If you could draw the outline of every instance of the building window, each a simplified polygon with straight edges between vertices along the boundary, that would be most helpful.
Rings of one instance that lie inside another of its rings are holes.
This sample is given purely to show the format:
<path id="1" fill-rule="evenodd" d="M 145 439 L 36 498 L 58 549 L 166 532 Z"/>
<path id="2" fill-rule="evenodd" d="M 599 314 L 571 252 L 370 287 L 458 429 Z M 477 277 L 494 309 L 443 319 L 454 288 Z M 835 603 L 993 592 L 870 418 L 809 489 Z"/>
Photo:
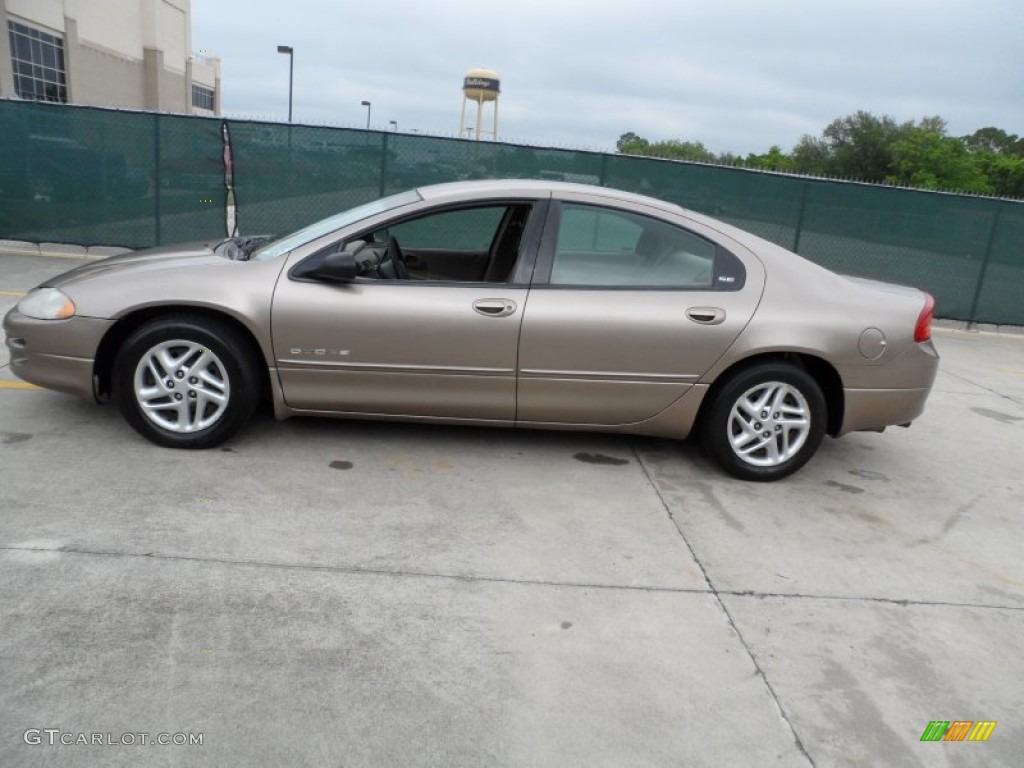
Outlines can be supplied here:
<path id="1" fill-rule="evenodd" d="M 213 89 L 198 85 L 192 84 L 192 106 L 196 108 L 212 111 L 214 110 L 214 101 L 215 93 Z"/>
<path id="2" fill-rule="evenodd" d="M 8 24 L 15 91 L 18 98 L 67 103 L 67 88 L 63 40 L 58 37 L 10 20 Z"/>

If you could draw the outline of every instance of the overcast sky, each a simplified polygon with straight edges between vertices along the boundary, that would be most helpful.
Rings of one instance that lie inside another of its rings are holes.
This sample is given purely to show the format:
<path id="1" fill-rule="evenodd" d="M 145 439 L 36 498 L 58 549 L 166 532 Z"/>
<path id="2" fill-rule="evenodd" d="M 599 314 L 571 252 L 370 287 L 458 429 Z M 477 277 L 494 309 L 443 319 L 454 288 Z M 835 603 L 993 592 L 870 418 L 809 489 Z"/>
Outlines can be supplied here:
<path id="1" fill-rule="evenodd" d="M 294 121 L 365 127 L 364 99 L 372 102 L 372 126 L 384 129 L 394 119 L 400 129 L 454 136 L 459 128 L 462 77 L 469 68 L 486 67 L 501 73 L 500 139 L 541 145 L 612 150 L 619 135 L 630 130 L 652 140 L 676 139 L 700 141 L 713 151 L 762 152 L 775 143 L 787 151 L 806 133 L 817 135 L 833 118 L 862 109 L 904 120 L 938 114 L 948 121 L 951 134 L 965 134 L 990 124 L 1024 135 L 1024 1 L 1015 0 L 563 0 L 499 2 L 383 0 L 192 0 L 194 50 L 210 50 L 222 58 L 222 109 L 227 115 L 287 119 L 288 58 L 275 52 L 280 43 L 295 48 Z"/>

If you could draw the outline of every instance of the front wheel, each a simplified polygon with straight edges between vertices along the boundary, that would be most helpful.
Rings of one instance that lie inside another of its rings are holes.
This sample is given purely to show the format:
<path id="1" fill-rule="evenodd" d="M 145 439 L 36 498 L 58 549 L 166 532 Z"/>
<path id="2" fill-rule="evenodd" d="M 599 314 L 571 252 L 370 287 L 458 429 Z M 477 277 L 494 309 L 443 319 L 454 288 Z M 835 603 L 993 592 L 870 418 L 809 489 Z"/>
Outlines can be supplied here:
<path id="1" fill-rule="evenodd" d="M 745 480 L 768 481 L 780 479 L 798 470 L 813 456 L 823 439 L 826 425 L 826 405 L 824 396 L 818 383 L 803 369 L 784 363 L 765 363 L 741 371 L 728 380 L 714 396 L 703 425 L 704 446 L 713 458 L 730 474 Z"/>
<path id="2" fill-rule="evenodd" d="M 184 316 L 171 316 L 152 321 L 138 328 L 123 344 L 114 362 L 113 395 L 124 417 L 135 430 L 156 444 L 180 448 L 204 448 L 216 446 L 234 435 L 250 417 L 258 401 L 259 380 L 246 338 L 230 325 L 216 320 Z"/>

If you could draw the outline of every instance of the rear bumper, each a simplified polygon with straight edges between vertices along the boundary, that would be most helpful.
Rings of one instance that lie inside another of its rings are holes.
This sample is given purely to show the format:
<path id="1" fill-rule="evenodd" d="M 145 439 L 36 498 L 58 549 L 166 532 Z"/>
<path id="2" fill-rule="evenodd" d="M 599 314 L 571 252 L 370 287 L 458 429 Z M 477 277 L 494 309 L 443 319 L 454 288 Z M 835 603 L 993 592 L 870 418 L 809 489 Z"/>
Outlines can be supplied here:
<path id="1" fill-rule="evenodd" d="M 908 424 L 921 415 L 938 371 L 939 356 L 931 341 L 909 345 L 898 357 L 880 366 L 851 366 L 838 369 L 844 384 L 844 415 L 839 435 L 858 430 L 879 430 L 888 426 Z"/>
<path id="2" fill-rule="evenodd" d="M 932 387 L 893 390 L 881 389 L 862 390 L 850 389 L 844 390 L 845 404 L 844 418 L 839 434 L 862 430 L 879 430 L 887 426 L 907 424 L 920 416 Z"/>

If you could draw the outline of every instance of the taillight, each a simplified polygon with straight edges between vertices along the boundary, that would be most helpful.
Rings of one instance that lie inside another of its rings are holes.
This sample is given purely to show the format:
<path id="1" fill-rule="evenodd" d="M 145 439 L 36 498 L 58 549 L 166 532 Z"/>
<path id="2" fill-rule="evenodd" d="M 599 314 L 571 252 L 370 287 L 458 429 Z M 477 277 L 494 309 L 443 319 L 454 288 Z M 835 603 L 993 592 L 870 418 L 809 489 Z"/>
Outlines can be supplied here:
<path id="1" fill-rule="evenodd" d="M 934 312 L 935 302 L 934 298 L 929 294 L 925 293 L 925 303 L 918 317 L 914 333 L 914 340 L 919 343 L 931 340 L 931 329 Z"/>

